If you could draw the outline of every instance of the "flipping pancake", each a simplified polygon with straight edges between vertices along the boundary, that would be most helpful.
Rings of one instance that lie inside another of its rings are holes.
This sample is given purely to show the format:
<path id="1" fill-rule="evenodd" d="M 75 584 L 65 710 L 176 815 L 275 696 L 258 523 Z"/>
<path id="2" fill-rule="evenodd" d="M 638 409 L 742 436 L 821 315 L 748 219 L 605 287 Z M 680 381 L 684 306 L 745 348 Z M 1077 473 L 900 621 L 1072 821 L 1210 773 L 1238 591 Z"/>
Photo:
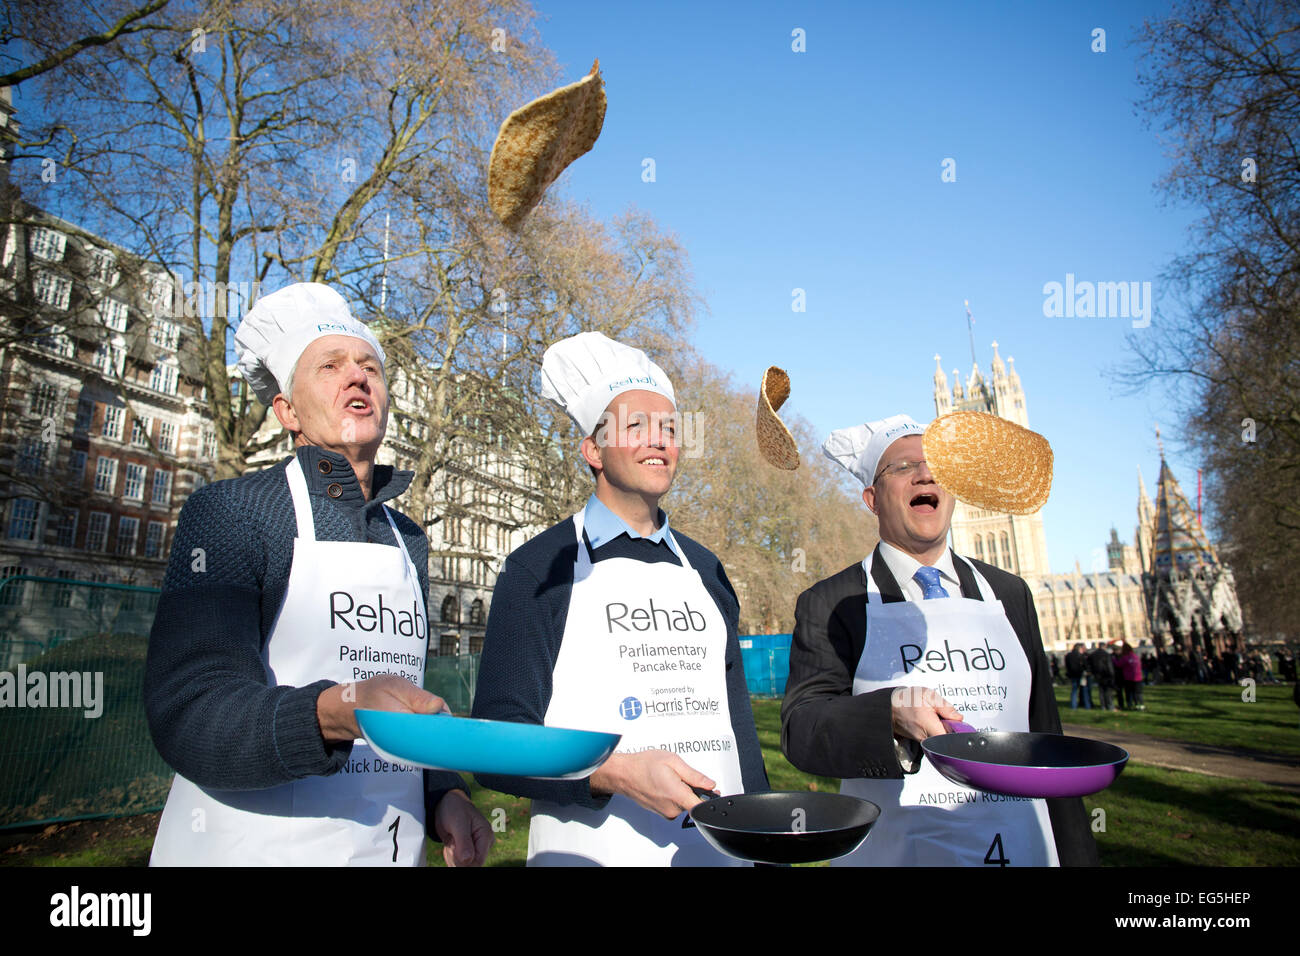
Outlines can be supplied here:
<path id="1" fill-rule="evenodd" d="M 786 470 L 796 470 L 800 465 L 800 456 L 792 435 L 776 413 L 790 395 L 790 381 L 786 371 L 771 365 L 764 374 L 759 393 L 756 424 L 757 441 L 761 456 L 772 466 Z"/>
<path id="2" fill-rule="evenodd" d="M 577 82 L 560 88 L 527 104 L 511 113 L 501 126 L 490 158 L 488 182 L 489 202 L 492 211 L 507 228 L 517 230 L 526 216 L 540 201 L 546 189 L 569 164 L 592 148 L 602 129 L 606 108 L 604 86 L 596 59 L 589 74 Z"/>
<path id="3" fill-rule="evenodd" d="M 1037 433 L 995 415 L 979 412 L 954 412 L 935 419 L 926 428 L 923 435 L 923 448 L 930 470 L 938 484 L 958 499 L 975 507 L 995 512 L 1025 515 L 1037 512 L 1047 501 L 1053 478 L 1053 453 L 1047 440 Z"/>

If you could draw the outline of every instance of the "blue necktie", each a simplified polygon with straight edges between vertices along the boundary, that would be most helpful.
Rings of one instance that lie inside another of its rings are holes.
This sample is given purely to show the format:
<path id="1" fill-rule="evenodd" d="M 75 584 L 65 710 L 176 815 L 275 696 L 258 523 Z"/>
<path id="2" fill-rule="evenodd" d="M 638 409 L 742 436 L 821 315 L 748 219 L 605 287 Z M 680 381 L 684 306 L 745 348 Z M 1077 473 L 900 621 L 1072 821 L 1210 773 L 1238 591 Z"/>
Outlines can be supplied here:
<path id="1" fill-rule="evenodd" d="M 923 591 L 923 598 L 927 600 L 935 598 L 948 598 L 949 594 L 940 583 L 941 572 L 937 568 L 928 566 L 922 566 L 916 572 L 913 578 L 921 584 Z"/>

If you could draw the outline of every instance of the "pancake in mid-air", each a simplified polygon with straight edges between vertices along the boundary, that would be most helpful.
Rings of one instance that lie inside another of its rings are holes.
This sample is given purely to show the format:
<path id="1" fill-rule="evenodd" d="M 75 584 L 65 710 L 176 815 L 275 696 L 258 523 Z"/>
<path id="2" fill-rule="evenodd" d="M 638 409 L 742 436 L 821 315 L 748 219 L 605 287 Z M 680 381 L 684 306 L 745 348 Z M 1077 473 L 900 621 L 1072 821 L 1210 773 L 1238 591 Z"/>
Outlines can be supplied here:
<path id="1" fill-rule="evenodd" d="M 975 507 L 995 512 L 1025 515 L 1037 512 L 1047 501 L 1053 479 L 1053 453 L 1047 440 L 1037 433 L 995 415 L 981 412 L 954 412 L 935 419 L 926 428 L 923 435 L 923 448 L 929 468 L 938 484 L 958 499 Z"/>
<path id="2" fill-rule="evenodd" d="M 511 113 L 501 126 L 490 158 L 488 182 L 489 203 L 493 212 L 506 227 L 516 231 L 530 211 L 539 203 L 547 188 L 567 166 L 592 148 L 602 129 L 606 106 L 604 86 L 596 59 L 589 74 L 575 83 L 562 87 L 534 100 Z"/>
<path id="3" fill-rule="evenodd" d="M 797 470 L 800 465 L 800 456 L 792 435 L 776 413 L 791 394 L 790 379 L 785 371 L 775 366 L 770 366 L 764 374 L 759 392 L 756 426 L 756 433 L 760 454 L 772 466 L 786 470 Z"/>

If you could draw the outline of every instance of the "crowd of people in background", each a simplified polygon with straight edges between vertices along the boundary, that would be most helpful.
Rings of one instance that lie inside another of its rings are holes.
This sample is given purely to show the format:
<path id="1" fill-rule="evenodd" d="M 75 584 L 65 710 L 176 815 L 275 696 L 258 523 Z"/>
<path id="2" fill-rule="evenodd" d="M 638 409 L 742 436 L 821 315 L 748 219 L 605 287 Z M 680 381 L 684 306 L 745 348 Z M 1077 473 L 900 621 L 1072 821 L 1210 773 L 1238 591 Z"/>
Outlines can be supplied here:
<path id="1" fill-rule="evenodd" d="M 1070 708 L 1092 709 L 1096 693 L 1096 707 L 1107 710 L 1145 710 L 1142 691 L 1145 684 L 1172 683 L 1236 683 L 1249 677 L 1257 683 L 1296 683 L 1296 655 L 1292 649 L 1283 647 L 1271 652 L 1268 648 L 1252 647 L 1241 653 L 1230 650 L 1221 655 L 1205 654 L 1197 647 L 1189 653 L 1180 647 L 1169 650 L 1145 649 L 1141 655 L 1126 642 L 1106 644 L 1098 642 L 1090 649 L 1080 641 L 1067 654 L 1050 654 L 1053 677 L 1056 683 L 1070 683 Z"/>

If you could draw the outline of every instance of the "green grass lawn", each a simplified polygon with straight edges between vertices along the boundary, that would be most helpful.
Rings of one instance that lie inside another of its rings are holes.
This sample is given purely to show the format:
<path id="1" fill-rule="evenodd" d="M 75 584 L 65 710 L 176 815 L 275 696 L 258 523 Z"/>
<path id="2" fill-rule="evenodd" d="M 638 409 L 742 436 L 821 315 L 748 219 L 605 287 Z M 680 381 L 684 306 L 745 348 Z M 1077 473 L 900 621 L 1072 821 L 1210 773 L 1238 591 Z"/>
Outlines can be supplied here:
<path id="1" fill-rule="evenodd" d="M 1063 722 L 1130 732 L 1206 745 L 1247 749 L 1300 758 L 1300 711 L 1291 699 L 1291 685 L 1260 685 L 1255 688 L 1255 701 L 1243 701 L 1244 687 L 1232 685 L 1157 685 L 1144 688 L 1145 711 L 1106 712 L 1101 710 L 1069 709 L 1069 687 L 1058 685 L 1055 693 Z"/>
<path id="2" fill-rule="evenodd" d="M 1300 864 L 1300 795 L 1248 781 L 1227 780 L 1193 773 L 1129 766 L 1112 787 L 1083 801 L 1093 824 L 1103 866 L 1221 866 L 1252 865 L 1275 866 Z M 1269 740 L 1286 732 L 1280 721 L 1290 719 L 1279 700 L 1296 712 L 1289 698 L 1290 688 L 1257 688 L 1258 718 L 1244 717 L 1224 694 L 1208 694 L 1200 707 L 1208 717 L 1222 710 L 1225 716 L 1196 728 L 1190 714 L 1199 708 L 1189 696 L 1169 695 L 1186 709 L 1178 726 L 1183 734 L 1199 731 L 1201 742 L 1232 746 L 1237 720 L 1254 719 L 1278 725 Z M 793 768 L 780 752 L 780 701 L 754 700 L 752 705 L 773 789 L 803 789 L 812 781 L 821 789 L 838 791 L 838 781 L 809 776 Z M 1154 699 L 1184 688 L 1169 687 L 1148 698 L 1148 711 L 1113 715 L 1123 718 L 1148 716 L 1154 711 Z M 1087 712 L 1063 710 L 1063 716 Z M 1210 692 L 1234 688 L 1200 688 Z M 1100 807 L 1105 817 L 1093 814 Z M 1095 829 L 1104 822 L 1104 833 Z"/>
<path id="3" fill-rule="evenodd" d="M 1111 788 L 1083 800 L 1092 820 L 1103 866 L 1300 866 L 1300 795 L 1255 783 L 1131 765 Z M 1155 717 L 1162 736 L 1230 747 L 1246 733 L 1238 724 L 1245 721 L 1267 740 L 1286 740 L 1290 687 L 1258 687 L 1256 704 L 1242 704 L 1239 687 L 1159 688 L 1148 689 L 1148 711 L 1106 716 L 1096 711 L 1097 723 L 1116 719 L 1120 728 L 1156 734 L 1127 723 L 1132 718 Z M 838 780 L 805 774 L 793 767 L 780 751 L 780 700 L 753 700 L 753 710 L 772 788 L 782 790 L 811 789 L 838 792 Z M 522 866 L 527 850 L 527 802 L 479 788 L 474 801 L 490 820 L 496 807 L 506 809 L 507 828 L 490 854 L 489 865 Z M 442 865 L 440 852 L 431 845 L 430 864 Z M 1061 711 L 1067 719 L 1092 712 L 1067 710 Z M 1268 749 L 1258 742 L 1253 749 Z"/>
<path id="4" fill-rule="evenodd" d="M 524 866 L 527 857 L 529 806 L 530 801 L 481 787 L 470 775 L 464 775 L 470 784 L 472 800 L 489 822 L 493 824 L 496 841 L 489 854 L 486 866 Z M 442 844 L 429 841 L 427 845 L 427 861 L 429 866 L 445 866 Z"/>
<path id="5" fill-rule="evenodd" d="M 1300 795 L 1256 783 L 1142 766 L 1129 766 L 1112 787 L 1083 801 L 1093 820 L 1103 866 L 1300 866 Z M 1105 726 L 1205 744 L 1300 754 L 1290 687 L 1259 687 L 1255 703 L 1242 703 L 1240 687 L 1148 687 L 1146 712 L 1114 714 L 1063 709 L 1062 716 L 1068 722 Z M 527 853 L 528 801 L 472 785 L 474 802 L 499 832 L 487 865 L 522 866 Z M 754 700 L 753 709 L 771 783 L 777 790 L 838 790 L 837 780 L 805 774 L 793 768 L 780 752 L 779 700 Z M 87 848 L 57 856 L 28 854 L 3 862 L 22 865 L 130 866 L 147 864 L 152 832 L 100 840 Z M 442 866 L 441 845 L 429 843 L 429 865 Z"/>
<path id="6" fill-rule="evenodd" d="M 147 832 L 119 835 L 94 841 L 91 845 L 72 851 L 54 852 L 36 855 L 24 855 L 16 859 L 0 859 L 0 866 L 112 867 L 147 867 L 152 849 L 156 824 L 147 827 Z"/>
<path id="7" fill-rule="evenodd" d="M 1094 825 L 1102 866 L 1300 866 L 1300 794 L 1256 783 L 1130 764 L 1111 788 L 1083 799 Z M 1104 822 L 1104 833 L 1096 830 Z"/>

